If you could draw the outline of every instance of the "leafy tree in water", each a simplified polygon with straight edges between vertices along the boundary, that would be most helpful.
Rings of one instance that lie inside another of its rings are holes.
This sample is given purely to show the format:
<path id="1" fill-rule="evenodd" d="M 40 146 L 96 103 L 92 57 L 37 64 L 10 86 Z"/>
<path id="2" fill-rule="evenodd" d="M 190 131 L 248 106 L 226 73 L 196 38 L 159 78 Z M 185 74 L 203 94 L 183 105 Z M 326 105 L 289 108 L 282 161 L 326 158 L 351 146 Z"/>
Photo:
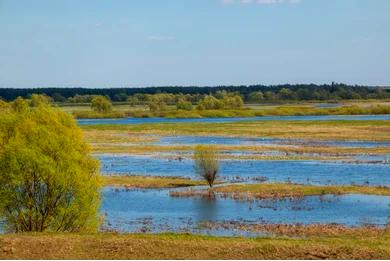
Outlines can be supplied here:
<path id="1" fill-rule="evenodd" d="M 14 102 L 12 108 L 0 112 L 0 215 L 5 222 L 6 229 L 11 232 L 38 231 L 91 231 L 97 229 L 100 219 L 98 212 L 100 201 L 100 189 L 101 183 L 98 171 L 98 162 L 89 155 L 90 149 L 83 139 L 82 133 L 73 118 L 66 113 L 42 103 L 35 107 L 26 107 L 27 102 L 21 98 Z"/>
<path id="2" fill-rule="evenodd" d="M 95 111 L 101 113 L 107 113 L 112 111 L 112 104 L 110 100 L 103 96 L 96 96 L 92 99 L 91 104 L 91 108 Z"/>
<path id="3" fill-rule="evenodd" d="M 219 170 L 219 164 L 216 153 L 215 149 L 211 146 L 197 145 L 194 152 L 195 168 L 196 172 L 207 181 L 210 187 L 211 188 L 212 188 L 218 172 Z"/>

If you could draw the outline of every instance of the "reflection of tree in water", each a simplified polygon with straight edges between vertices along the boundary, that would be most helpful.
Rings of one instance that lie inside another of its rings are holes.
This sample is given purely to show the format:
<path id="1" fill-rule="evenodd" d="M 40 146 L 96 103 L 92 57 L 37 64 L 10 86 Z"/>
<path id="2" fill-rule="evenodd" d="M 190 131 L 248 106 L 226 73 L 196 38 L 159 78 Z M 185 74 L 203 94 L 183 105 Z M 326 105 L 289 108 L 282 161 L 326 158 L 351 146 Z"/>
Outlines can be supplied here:
<path id="1" fill-rule="evenodd" d="M 195 204 L 194 204 L 197 210 L 198 216 L 198 220 L 201 221 L 205 221 L 216 220 L 216 219 L 218 215 L 218 209 L 217 211 L 218 205 L 218 201 L 216 196 L 214 192 L 210 190 L 208 195 L 203 196 L 196 200 Z"/>

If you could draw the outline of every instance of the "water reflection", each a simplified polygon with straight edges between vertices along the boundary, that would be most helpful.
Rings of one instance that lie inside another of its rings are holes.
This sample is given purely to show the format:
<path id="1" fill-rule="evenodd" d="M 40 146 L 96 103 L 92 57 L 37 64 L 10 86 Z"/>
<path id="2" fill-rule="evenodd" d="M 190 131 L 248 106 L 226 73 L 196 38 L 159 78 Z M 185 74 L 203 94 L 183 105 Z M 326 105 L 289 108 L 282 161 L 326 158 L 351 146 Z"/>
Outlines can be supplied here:
<path id="1" fill-rule="evenodd" d="M 278 201 L 266 200 L 251 202 L 243 202 L 219 198 L 214 200 L 199 198 L 180 198 L 170 197 L 167 190 L 131 191 L 122 190 L 118 192 L 111 188 L 106 188 L 103 192 L 103 202 L 101 211 L 107 214 L 105 222 L 106 227 L 123 232 L 188 232 L 197 233 L 234 235 L 237 231 L 204 231 L 199 228 L 199 224 L 206 221 L 215 222 L 222 222 L 226 220 L 232 220 L 247 223 L 276 223 L 293 224 L 297 223 L 308 224 L 320 223 L 325 224 L 334 223 L 352 226 L 367 224 L 371 224 L 383 226 L 388 222 L 390 211 L 390 197 L 378 196 L 357 195 L 309 197 L 299 200 L 282 200 Z"/>
<path id="2" fill-rule="evenodd" d="M 244 182 L 258 182 L 256 179 L 260 177 L 266 177 L 269 182 L 289 182 L 305 184 L 319 184 L 323 185 L 334 184 L 348 184 L 373 185 L 383 185 L 390 186 L 390 164 L 364 164 L 333 162 L 305 161 L 268 161 L 246 160 L 222 160 L 220 166 L 220 177 L 230 181 L 239 179 Z M 181 176 L 193 178 L 199 178 L 194 171 L 192 160 L 186 159 L 181 161 L 171 160 L 149 156 L 113 155 L 99 155 L 97 156 L 101 163 L 101 170 L 104 175 L 139 175 L 162 176 Z"/>

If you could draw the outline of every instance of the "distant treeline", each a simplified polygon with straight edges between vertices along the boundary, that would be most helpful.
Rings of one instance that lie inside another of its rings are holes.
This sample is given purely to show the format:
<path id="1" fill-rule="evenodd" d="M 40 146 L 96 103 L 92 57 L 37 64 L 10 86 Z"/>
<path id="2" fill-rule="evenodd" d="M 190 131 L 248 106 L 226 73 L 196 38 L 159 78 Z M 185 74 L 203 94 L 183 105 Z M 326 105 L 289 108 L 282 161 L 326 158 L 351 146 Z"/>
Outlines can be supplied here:
<path id="1" fill-rule="evenodd" d="M 33 94 L 44 94 L 51 97 L 57 102 L 72 102 L 73 97 L 100 95 L 108 97 L 113 101 L 127 101 L 129 97 L 138 94 L 156 94 L 160 93 L 177 94 L 200 96 L 212 94 L 222 91 L 230 92 L 239 94 L 245 102 L 275 101 L 282 100 L 337 100 L 360 99 L 379 99 L 390 98 L 390 89 L 381 87 L 349 85 L 336 83 L 325 85 L 306 84 L 288 85 L 276 85 L 268 86 L 262 85 L 240 86 L 194 87 L 182 87 L 178 86 L 170 87 L 121 88 L 108 88 L 104 89 L 80 88 L 26 88 L 22 89 L 4 88 L 0 88 L 0 98 L 7 101 L 12 101 L 18 97 L 29 98 Z"/>

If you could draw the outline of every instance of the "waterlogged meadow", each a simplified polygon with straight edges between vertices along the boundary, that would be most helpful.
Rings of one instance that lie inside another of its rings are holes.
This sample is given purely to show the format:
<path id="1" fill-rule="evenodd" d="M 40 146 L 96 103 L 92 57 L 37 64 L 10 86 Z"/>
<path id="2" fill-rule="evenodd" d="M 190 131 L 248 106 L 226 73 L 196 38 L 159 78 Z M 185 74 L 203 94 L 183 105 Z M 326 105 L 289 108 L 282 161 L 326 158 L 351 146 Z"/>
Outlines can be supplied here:
<path id="1" fill-rule="evenodd" d="M 383 185 L 390 186 L 390 164 L 383 163 L 373 164 L 366 163 L 338 162 L 337 161 L 329 162 L 297 160 L 291 161 L 287 160 L 222 160 L 220 166 L 220 180 L 224 181 L 247 182 L 252 183 L 257 182 L 261 178 L 269 182 L 288 182 L 304 184 L 310 184 L 325 185 L 334 184 Z M 152 156 L 112 155 L 99 155 L 98 157 L 101 163 L 101 170 L 104 175 L 133 175 L 185 177 L 194 179 L 198 179 L 193 166 L 193 161 L 187 158 L 177 159 L 169 159 Z"/>
<path id="2" fill-rule="evenodd" d="M 367 224 L 384 226 L 388 223 L 390 197 L 368 195 L 350 195 L 338 196 L 328 195 L 321 197 L 313 196 L 298 199 L 264 200 L 251 202 L 220 198 L 189 198 L 171 197 L 168 190 L 135 190 L 117 189 L 109 187 L 104 189 L 102 209 L 106 219 L 104 229 L 125 232 L 147 232 L 151 233 L 168 232 L 196 233 L 218 235 L 236 235 L 261 236 L 261 233 L 249 233 L 248 231 L 226 227 L 219 227 L 210 225 L 206 227 L 202 226 L 203 222 L 216 223 L 229 221 L 247 224 L 326 224 L 335 223 L 350 226 L 361 226 Z"/>
<path id="3" fill-rule="evenodd" d="M 311 116 L 307 117 L 282 117 L 242 119 L 156 119 L 80 120 L 86 137 L 94 149 L 94 156 L 101 162 L 101 172 L 107 179 L 101 210 L 105 218 L 101 229 L 110 231 L 155 233 L 170 232 L 205 234 L 224 236 L 238 235 L 251 237 L 274 234 L 275 226 L 302 226 L 306 228 L 313 226 L 324 226 L 332 231 L 334 225 L 347 229 L 367 226 L 386 227 L 390 220 L 390 123 L 385 116 Z M 219 173 L 212 193 L 195 170 L 193 154 L 195 146 L 200 144 L 217 148 L 219 163 Z M 233 184 L 245 187 L 229 187 Z M 269 187 L 255 187 L 262 184 Z"/>

